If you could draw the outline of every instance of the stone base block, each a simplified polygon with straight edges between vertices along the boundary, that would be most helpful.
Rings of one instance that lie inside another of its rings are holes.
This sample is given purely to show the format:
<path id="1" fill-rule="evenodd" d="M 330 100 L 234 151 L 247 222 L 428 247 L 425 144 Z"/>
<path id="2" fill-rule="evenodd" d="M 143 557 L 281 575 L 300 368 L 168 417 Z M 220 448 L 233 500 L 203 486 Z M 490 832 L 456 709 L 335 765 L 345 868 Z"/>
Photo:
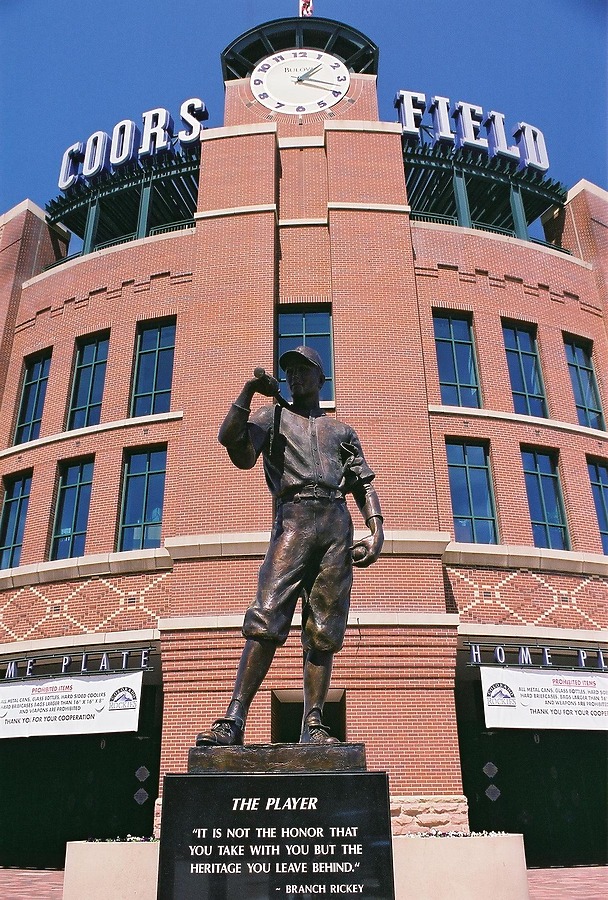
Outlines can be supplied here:
<path id="1" fill-rule="evenodd" d="M 523 839 L 520 834 L 471 837 L 393 837 L 393 857 L 396 900 L 525 900 L 529 898 Z M 67 848 L 63 900 L 156 900 L 159 857 L 159 843 L 113 842 L 105 843 L 69 842 Z"/>
<path id="2" fill-rule="evenodd" d="M 501 835 L 458 837 L 393 837 L 393 856 L 396 900 L 506 900 L 530 900 L 522 834 Z"/>
<path id="3" fill-rule="evenodd" d="M 361 743 L 353 744 L 252 744 L 239 747 L 195 747 L 190 749 L 188 761 L 188 774 L 210 774 L 219 772 L 241 774 L 257 772 L 268 774 L 293 773 L 359 772 L 366 770 L 365 745 Z"/>
<path id="4" fill-rule="evenodd" d="M 156 900 L 159 857 L 159 842 L 68 842 L 66 852 L 63 900 L 122 900 Z"/>

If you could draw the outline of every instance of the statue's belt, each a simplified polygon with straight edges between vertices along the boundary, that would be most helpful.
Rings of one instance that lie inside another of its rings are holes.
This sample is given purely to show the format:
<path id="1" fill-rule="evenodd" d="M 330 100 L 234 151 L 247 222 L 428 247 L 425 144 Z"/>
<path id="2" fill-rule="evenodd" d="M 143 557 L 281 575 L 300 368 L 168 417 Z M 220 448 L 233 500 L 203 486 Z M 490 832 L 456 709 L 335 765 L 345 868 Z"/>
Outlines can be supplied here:
<path id="1" fill-rule="evenodd" d="M 295 503 L 306 500 L 344 501 L 344 495 L 342 491 L 338 489 L 333 490 L 317 484 L 307 484 L 287 491 L 277 499 L 279 503 L 295 502 Z"/>

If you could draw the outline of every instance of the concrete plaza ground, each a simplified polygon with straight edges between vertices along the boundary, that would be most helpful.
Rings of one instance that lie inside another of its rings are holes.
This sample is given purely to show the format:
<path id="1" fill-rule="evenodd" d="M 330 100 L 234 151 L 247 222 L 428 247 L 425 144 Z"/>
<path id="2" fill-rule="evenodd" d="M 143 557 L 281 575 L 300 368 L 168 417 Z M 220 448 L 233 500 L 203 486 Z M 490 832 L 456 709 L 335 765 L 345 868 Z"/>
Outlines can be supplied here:
<path id="1" fill-rule="evenodd" d="M 606 900 L 608 896 L 608 867 L 581 867 L 569 869 L 528 870 L 529 900 Z M 0 868 L 0 900 L 62 900 L 63 872 L 52 870 L 24 870 Z M 412 900 L 425 900 L 425 898 L 412 898 Z M 120 900 L 120 898 L 108 898 L 108 900 Z"/>

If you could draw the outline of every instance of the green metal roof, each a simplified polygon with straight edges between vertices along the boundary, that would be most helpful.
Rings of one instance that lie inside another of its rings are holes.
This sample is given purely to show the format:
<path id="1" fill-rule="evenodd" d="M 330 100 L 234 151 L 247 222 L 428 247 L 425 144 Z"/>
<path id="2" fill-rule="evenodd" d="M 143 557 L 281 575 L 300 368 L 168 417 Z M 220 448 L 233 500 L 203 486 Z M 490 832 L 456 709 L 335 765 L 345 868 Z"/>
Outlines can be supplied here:
<path id="1" fill-rule="evenodd" d="M 564 204 L 568 190 L 560 183 L 544 176 L 541 172 L 529 168 L 518 170 L 516 162 L 498 157 L 490 158 L 487 153 L 471 149 L 455 149 L 453 145 L 422 143 L 413 144 L 404 140 L 404 163 L 409 204 L 413 212 L 448 221 L 457 217 L 453 185 L 455 173 L 461 174 L 464 178 L 472 222 L 476 225 L 486 225 L 495 230 L 513 233 L 513 217 L 511 203 L 511 187 L 516 187 L 522 194 L 527 225 L 538 219 L 547 208 Z"/>
<path id="2" fill-rule="evenodd" d="M 341 59 L 350 70 L 356 73 L 377 74 L 379 51 L 377 45 L 359 31 L 343 23 L 319 17 L 291 17 L 271 21 L 253 28 L 233 41 L 221 54 L 223 81 L 248 77 L 258 62 L 266 56 L 291 48 L 311 48 L 330 53 Z"/>
<path id="3" fill-rule="evenodd" d="M 95 247 L 135 237 L 142 193 L 149 184 L 152 190 L 148 234 L 169 225 L 193 219 L 197 207 L 200 160 L 200 146 L 189 149 L 188 155 L 161 154 L 101 177 L 93 185 L 83 181 L 72 188 L 67 196 L 60 196 L 48 203 L 46 209 L 49 222 L 62 224 L 80 238 L 84 237 L 88 211 L 92 201 L 100 202 L 101 210 Z"/>

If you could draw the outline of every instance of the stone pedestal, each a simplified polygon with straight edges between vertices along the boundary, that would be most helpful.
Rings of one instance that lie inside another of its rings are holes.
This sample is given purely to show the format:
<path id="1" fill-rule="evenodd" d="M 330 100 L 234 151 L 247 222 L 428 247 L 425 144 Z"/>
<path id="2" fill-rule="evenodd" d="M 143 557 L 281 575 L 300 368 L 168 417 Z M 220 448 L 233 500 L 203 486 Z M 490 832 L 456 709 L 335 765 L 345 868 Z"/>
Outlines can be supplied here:
<path id="1" fill-rule="evenodd" d="M 304 772 L 360 772 L 366 770 L 365 745 L 361 743 L 347 744 L 322 745 L 308 744 L 266 744 L 225 747 L 195 747 L 189 750 L 188 767 L 188 774 L 234 773 L 239 774 L 254 772 L 270 774 Z"/>
<path id="2" fill-rule="evenodd" d="M 167 775 L 164 782 L 158 893 L 165 900 L 212 900 L 267 900 L 295 895 L 313 897 L 320 893 L 357 894 L 371 900 L 394 900 L 393 871 L 387 774 L 366 771 L 364 744 L 308 745 L 288 744 L 193 748 L 189 754 L 189 775 Z"/>

